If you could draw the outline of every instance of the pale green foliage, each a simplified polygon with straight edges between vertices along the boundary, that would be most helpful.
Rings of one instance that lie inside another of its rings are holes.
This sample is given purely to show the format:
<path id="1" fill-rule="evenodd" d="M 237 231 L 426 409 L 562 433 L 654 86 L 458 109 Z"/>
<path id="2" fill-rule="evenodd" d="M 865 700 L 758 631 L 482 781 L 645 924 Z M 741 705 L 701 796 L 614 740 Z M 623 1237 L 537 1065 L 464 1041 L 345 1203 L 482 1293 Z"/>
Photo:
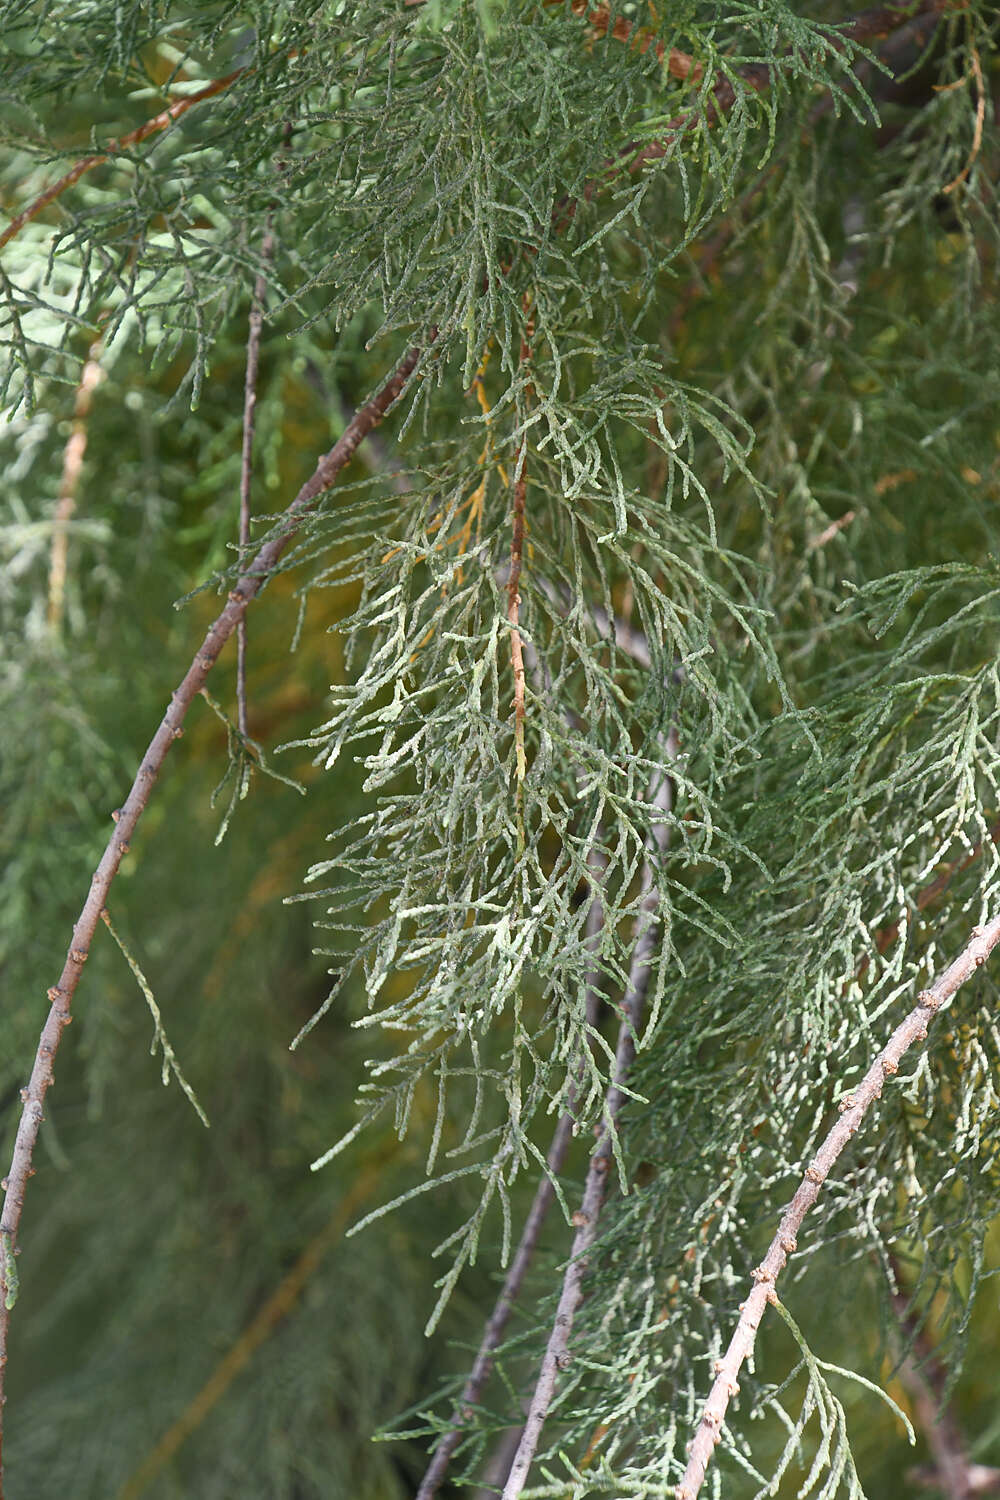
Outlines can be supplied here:
<path id="1" fill-rule="evenodd" d="M 414 343 L 424 355 L 393 420 L 400 470 L 345 483 L 322 503 L 288 552 L 306 640 L 336 617 L 329 703 L 289 745 L 338 778 L 360 765 L 364 782 L 334 806 L 315 798 L 307 889 L 334 980 L 295 1039 L 304 1058 L 346 1007 L 370 1048 L 356 1113 L 314 1148 L 316 1166 L 345 1159 L 382 1112 L 424 1159 L 365 1211 L 364 1226 L 412 1197 L 448 1206 L 433 1327 L 469 1264 L 505 1262 L 554 1117 L 580 1071 L 580 1137 L 601 1120 L 653 824 L 666 820 L 670 847 L 654 864 L 659 933 L 612 1196 L 533 1496 L 668 1495 L 747 1277 L 818 1138 L 913 994 L 1000 896 L 1000 757 L 996 125 L 975 123 L 980 89 L 995 85 L 993 8 L 977 3 L 871 53 L 837 37 L 841 8 L 785 4 L 617 8 L 651 45 L 644 50 L 594 31 L 567 6 L 520 3 L 310 4 L 291 7 L 6 6 L 5 174 L 25 203 L 85 147 L 61 137 L 53 102 L 69 93 L 115 104 L 96 146 L 231 68 L 247 70 L 213 99 L 72 186 L 5 251 L 5 398 L 19 425 L 0 456 L 18 491 L 99 321 L 109 360 L 143 351 L 172 402 L 156 421 L 184 423 L 181 396 L 204 419 L 201 495 L 234 485 L 239 420 L 212 407 L 216 360 L 233 360 L 268 223 L 276 236 L 268 315 L 275 369 L 334 385 L 343 373 L 361 401 Z M 787 1380 L 762 1357 L 732 1418 L 711 1492 L 762 1494 L 781 1479 L 819 1497 L 861 1494 L 840 1387 L 846 1358 L 873 1380 L 876 1327 L 829 1361 L 836 1317 L 801 1316 L 799 1304 L 909 1272 L 920 1317 L 935 1303 L 939 1347 L 958 1367 L 997 1197 L 995 983 L 987 972 L 958 999 L 822 1196 L 783 1292 L 799 1354 Z M 549 1260 L 459 1461 L 470 1475 L 532 1378 L 568 1241 L 552 1231 Z M 261 397 L 271 521 L 290 497 L 297 397 L 272 376 Z M 517 627 L 526 651 L 525 776 L 518 777 L 508 590 L 514 484 L 524 477 L 526 522 Z M 47 542 L 37 518 L 15 497 L 5 542 L 37 593 Z M 44 634 L 20 585 L 9 590 L 13 699 Z M 669 729 L 679 737 L 669 815 L 648 798 Z M 214 584 L 232 582 L 222 510 L 204 524 Z M 236 810 L 254 756 L 227 724 Z M 891 94 L 888 72 L 933 81 L 914 110 Z M 451 1416 L 446 1392 L 432 1416 L 422 1398 L 407 1432 L 435 1433 Z M 597 859 L 605 919 L 596 949 L 585 929 Z M 657 40 L 699 65 L 683 82 L 657 58 Z M 609 1003 L 595 1029 L 584 1012 L 593 985 Z M 919 895 L 941 871 L 953 874 L 925 913 Z M 109 525 L 87 517 L 89 544 L 109 545 Z M 627 164 L 650 141 L 664 148 L 634 172 Z M 35 877 L 14 869 L 16 900 Z"/>

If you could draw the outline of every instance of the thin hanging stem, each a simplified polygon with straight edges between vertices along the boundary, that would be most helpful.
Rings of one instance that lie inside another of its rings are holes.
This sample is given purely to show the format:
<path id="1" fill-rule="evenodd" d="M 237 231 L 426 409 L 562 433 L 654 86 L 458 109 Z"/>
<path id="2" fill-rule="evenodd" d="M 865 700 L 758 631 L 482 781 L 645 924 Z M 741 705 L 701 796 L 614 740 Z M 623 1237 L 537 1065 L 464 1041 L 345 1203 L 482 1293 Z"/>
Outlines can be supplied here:
<path id="1" fill-rule="evenodd" d="M 237 581 L 222 612 L 210 626 L 145 753 L 124 805 L 114 815 L 115 827 L 91 881 L 90 890 L 76 923 L 60 980 L 47 991 L 51 1007 L 39 1039 L 29 1083 L 22 1093 L 23 1105 L 9 1171 L 1 1185 L 5 1193 L 0 1225 L 4 1254 L 0 1259 L 0 1496 L 3 1500 L 2 1463 L 2 1414 L 9 1316 L 15 1294 L 12 1267 L 28 1178 L 33 1174 L 32 1159 L 42 1118 L 45 1095 L 53 1080 L 53 1063 L 65 1027 L 72 1021 L 71 1005 L 107 895 L 172 743 L 183 733 L 182 722 L 230 635 L 320 496 L 330 487 L 368 432 L 379 423 L 404 390 L 420 362 L 424 349 L 413 347 L 381 389 L 354 418 L 285 511 L 281 528 L 263 545 Z"/>
<path id="2" fill-rule="evenodd" d="M 574 1216 L 577 1229 L 563 1281 L 558 1306 L 521 1437 L 501 1500 L 517 1500 L 523 1491 L 555 1391 L 559 1373 L 570 1364 L 569 1348 L 576 1313 L 582 1301 L 588 1254 L 596 1240 L 613 1156 L 613 1140 L 619 1114 L 626 1098 L 625 1083 L 632 1064 L 651 972 L 651 960 L 656 941 L 659 897 L 652 860 L 643 861 L 637 932 L 618 1036 L 613 1079 L 605 1099 L 601 1133 L 587 1172 L 581 1207 Z M 652 806 L 667 814 L 673 805 L 673 781 L 666 771 L 658 771 L 649 795 Z M 665 819 L 652 824 L 650 840 L 660 854 L 668 844 L 668 824 Z M 666 759 L 674 760 L 677 750 L 676 732 L 672 729 L 663 747 Z"/>
<path id="3" fill-rule="evenodd" d="M 798 1232 L 836 1160 L 856 1133 L 870 1105 L 881 1095 L 885 1079 L 898 1072 L 900 1060 L 915 1042 L 926 1040 L 930 1020 L 988 957 L 1000 940 L 1000 915 L 974 930 L 964 950 L 927 990 L 918 993 L 917 1002 L 876 1057 L 858 1088 L 840 1101 L 840 1115 L 809 1164 L 763 1260 L 753 1273 L 754 1285 L 740 1308 L 740 1318 L 725 1355 L 714 1364 L 716 1377 L 693 1438 L 684 1475 L 675 1492 L 678 1500 L 697 1500 L 714 1447 L 719 1442 L 730 1399 L 740 1390 L 737 1379 L 741 1367 L 753 1348 L 766 1303 L 778 1301 L 774 1282 L 796 1247 Z"/>
<path id="4" fill-rule="evenodd" d="M 493 1310 L 486 1324 L 480 1346 L 456 1407 L 451 1423 L 439 1442 L 417 1493 L 416 1500 L 432 1500 L 442 1481 L 468 1421 L 493 1368 L 493 1356 L 502 1339 L 528 1269 L 534 1256 L 542 1228 L 555 1195 L 553 1179 L 557 1178 L 563 1167 L 576 1122 L 575 1110 L 583 1080 L 584 1060 L 581 1056 L 565 1110 L 558 1121 L 546 1158 L 548 1172 L 541 1177 L 524 1224 L 520 1240 Z M 598 892 L 603 863 L 595 854 L 590 862 L 596 868 L 595 889 L 587 916 L 587 943 L 592 953 L 599 942 L 604 922 L 603 906 Z M 596 1024 L 600 1003 L 599 974 L 595 965 L 588 982 L 586 1005 L 586 1027 L 589 1032 Z"/>
<path id="5" fill-rule="evenodd" d="M 0 233 L 0 249 L 13 239 L 27 223 L 31 221 L 52 202 L 87 173 L 127 149 L 166 129 L 196 105 L 225 91 L 239 78 L 253 69 L 239 68 L 209 84 L 195 93 L 177 100 L 165 109 L 135 129 L 109 142 L 105 150 L 78 160 L 70 171 L 43 192 Z"/>

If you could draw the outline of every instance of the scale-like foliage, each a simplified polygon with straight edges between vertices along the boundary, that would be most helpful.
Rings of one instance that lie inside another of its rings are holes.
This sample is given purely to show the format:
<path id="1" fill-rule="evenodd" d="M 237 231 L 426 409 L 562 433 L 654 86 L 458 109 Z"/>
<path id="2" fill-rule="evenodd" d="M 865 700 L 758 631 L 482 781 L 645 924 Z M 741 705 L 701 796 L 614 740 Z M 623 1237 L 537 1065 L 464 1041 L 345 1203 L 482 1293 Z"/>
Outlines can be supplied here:
<path id="1" fill-rule="evenodd" d="M 232 1035 L 292 1041 L 291 1106 L 264 1111 L 288 1167 L 328 1167 L 360 1220 L 337 1265 L 359 1266 L 409 1199 L 406 1299 L 422 1250 L 440 1257 L 439 1295 L 416 1298 L 431 1329 L 486 1265 L 508 1263 L 529 1189 L 548 1171 L 559 1203 L 492 1383 L 466 1405 L 456 1476 L 488 1472 L 492 1435 L 517 1420 L 554 1312 L 583 1163 L 545 1164 L 550 1119 L 570 1109 L 579 1140 L 610 1125 L 614 1168 L 530 1495 L 669 1495 L 744 1288 L 811 1153 L 917 990 L 1000 900 L 997 254 L 996 13 L 979 0 L 850 16 L 841 5 L 561 4 L 522 0 L 204 5 L 2 4 L 0 173 L 12 222 L 2 248 L 4 567 L 2 590 L 5 838 L 0 958 L 21 994 L 45 977 L 125 776 L 185 660 L 177 638 L 213 589 L 230 590 L 253 556 L 235 548 L 245 324 L 257 276 L 267 287 L 256 440 L 258 539 L 285 535 L 284 510 L 353 400 L 362 408 L 410 348 L 421 351 L 388 426 L 394 439 L 305 516 L 249 619 L 252 709 L 256 664 L 294 640 L 298 693 L 244 737 L 225 705 L 224 830 L 255 863 L 259 895 L 201 896 L 242 933 L 229 960 L 251 985 L 253 936 L 236 905 L 282 894 L 313 909 L 327 980 L 304 961 L 290 1007 L 267 995 L 192 1025 L 192 1063 L 166 1003 L 215 975 L 206 935 L 192 936 L 164 995 L 155 973 L 164 896 L 120 928 L 156 1020 L 156 1038 L 223 1134 L 219 1160 L 239 1160 L 249 1107 L 209 1084 Z M 861 1494 L 869 1407 L 893 1289 L 913 1304 L 896 1356 L 933 1332 L 937 1358 L 959 1369 L 997 1205 L 995 984 L 986 971 L 956 999 L 820 1197 L 783 1290 L 785 1324 L 769 1332 L 725 1432 L 713 1493 Z M 261 1494 L 389 1493 L 386 1467 L 359 1468 L 344 1433 L 414 1399 L 405 1434 L 426 1440 L 452 1423 L 451 1386 L 433 1404 L 411 1348 L 408 1391 L 379 1360 L 370 1280 L 355 1310 L 381 1397 L 351 1389 L 349 1353 L 332 1361 L 300 1317 L 279 1379 L 254 1386 L 274 1425 L 252 1437 Z M 135 1235 L 116 1319 L 164 1317 L 163 1282 L 189 1310 L 210 1290 L 205 1197 L 191 1185 L 187 1243 Z M 44 1383 L 8 1409 L 10 1473 L 50 1473 L 53 1445 L 87 1421 L 81 1380 L 113 1387 L 114 1331 L 76 1377 Z M 175 1493 L 168 1463 L 140 1463 L 182 1398 L 185 1362 L 177 1353 L 160 1398 L 128 1361 L 157 1423 L 122 1420 L 114 1457 L 90 1448 L 80 1494 Z M 127 1131 L 135 1035 L 126 1050 L 110 953 L 76 1097 L 97 1109 L 114 1081 L 113 1130 Z M 46 1340 L 108 1272 L 104 1223 L 71 1276 L 43 1234 L 36 1254 L 67 1281 L 33 1319 Z M 247 1488 L 247 1422 L 229 1417 L 216 1468 L 203 1441 L 182 1484 L 206 1495 Z M 4 1084 L 22 1075 L 36 1018 L 25 998 L 5 1020 Z M 79 493 L 58 482 L 74 392 L 90 451 Z M 161 672 L 145 646 L 158 607 L 188 590 Z M 258 1274 L 280 1284 L 299 1242 L 269 1226 Z M 340 1408 L 306 1460 L 282 1448 L 282 1424 L 307 1453 L 323 1380 Z M 243 1161 L 245 1236 L 269 1223 L 261 1178 Z M 258 779 L 281 741 L 308 799 Z M 213 1337 L 239 1340 L 248 1286 L 219 1308 Z M 317 1180 L 295 1178 L 286 1210 L 311 1223 Z M 337 1105 L 304 1105 L 305 1076 L 328 1069 Z M 636 1053 L 623 1075 L 614 1037 L 624 996 Z M 95 361 L 106 383 L 84 412 L 77 382 Z M 301 891 L 263 798 L 279 798 Z M 382 1173 L 387 1126 L 410 1143 Z M 66 594 L 53 590 L 53 556 L 68 545 Z M 872 1300 L 861 1328 L 846 1316 L 859 1287 Z M 135 1121 L 161 1120 L 138 1087 Z M 219 815 L 192 820 L 209 847 Z"/>

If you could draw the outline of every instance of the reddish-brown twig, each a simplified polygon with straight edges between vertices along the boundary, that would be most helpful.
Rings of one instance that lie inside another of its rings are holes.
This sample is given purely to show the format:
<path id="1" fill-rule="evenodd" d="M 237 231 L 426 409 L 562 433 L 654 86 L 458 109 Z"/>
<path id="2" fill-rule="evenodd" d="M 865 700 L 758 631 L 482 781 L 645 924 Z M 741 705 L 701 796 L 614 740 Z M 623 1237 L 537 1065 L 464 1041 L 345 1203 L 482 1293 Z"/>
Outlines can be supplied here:
<path id="1" fill-rule="evenodd" d="M 514 710 L 516 773 L 519 809 L 526 766 L 524 743 L 525 708 L 525 674 L 523 644 L 519 628 L 519 612 L 521 601 L 519 587 L 522 568 L 525 527 L 526 474 L 525 469 L 525 448 L 523 445 L 518 459 L 520 470 L 514 484 L 510 562 L 507 589 L 507 618 L 511 628 L 511 651 L 514 682 Z"/>
<path id="2" fill-rule="evenodd" d="M 65 449 L 58 502 L 54 516 L 49 578 L 48 623 L 50 630 L 57 634 L 61 626 L 64 611 L 68 548 L 68 526 L 76 506 L 77 488 L 88 441 L 88 420 L 94 391 L 102 378 L 102 369 L 97 359 L 100 343 L 99 338 L 92 344 L 83 367 L 75 396 L 71 434 Z"/>
<path id="3" fill-rule="evenodd" d="M 413 347 L 378 393 L 355 416 L 333 448 L 321 458 L 315 471 L 285 511 L 281 527 L 260 549 L 238 579 L 221 614 L 213 622 L 147 748 L 123 807 L 113 815 L 116 826 L 91 881 L 90 891 L 74 927 L 68 954 L 58 983 L 48 990 L 50 1010 L 39 1040 L 29 1083 L 22 1092 L 23 1108 L 16 1135 L 10 1169 L 2 1184 L 5 1193 L 0 1229 L 4 1253 L 0 1257 L 0 1441 L 2 1445 L 2 1410 L 9 1316 L 16 1292 L 7 1257 L 16 1253 L 16 1241 L 46 1094 L 53 1080 L 53 1062 L 65 1027 L 71 1020 L 71 1005 L 107 895 L 172 743 L 182 734 L 182 721 L 232 632 L 299 530 L 307 514 L 353 456 L 366 434 L 379 423 L 404 389 L 420 361 L 422 348 Z M 0 1461 L 0 1496 L 2 1500 L 2 1465 Z"/>
<path id="4" fill-rule="evenodd" d="M 523 642 L 519 627 L 519 616 L 521 600 L 519 589 L 523 560 L 526 519 L 527 461 L 527 437 L 520 444 L 516 460 L 513 493 L 510 562 L 507 586 L 507 616 L 511 634 L 511 651 L 514 686 L 514 727 L 517 817 L 519 845 L 523 848 L 524 837 L 523 818 L 523 784 L 526 772 L 525 739 L 525 671 Z M 520 347 L 520 366 L 524 371 L 530 359 L 530 343 L 533 329 L 530 294 L 525 292 L 523 303 L 525 319 L 525 328 Z M 526 396 L 530 397 L 530 384 L 525 387 Z"/>
<path id="5" fill-rule="evenodd" d="M 576 1313 L 582 1300 L 588 1255 L 596 1240 L 613 1156 L 613 1140 L 619 1114 L 626 1098 L 625 1083 L 633 1061 L 650 975 L 650 966 L 656 937 L 659 894 L 651 858 L 643 862 L 637 932 L 617 1042 L 613 1080 L 606 1095 L 598 1142 L 588 1168 L 581 1206 L 573 1218 L 577 1227 L 555 1317 L 516 1454 L 503 1491 L 502 1500 L 517 1500 L 523 1491 L 561 1371 L 570 1363 L 569 1347 Z M 651 790 L 651 803 L 665 814 L 673 805 L 673 781 L 664 767 Z M 654 822 L 651 832 L 654 845 L 662 852 L 668 842 L 668 823 Z M 676 757 L 676 733 L 672 731 L 663 747 L 665 758 Z"/>
<path id="6" fill-rule="evenodd" d="M 676 1492 L 677 1500 L 697 1500 L 714 1447 L 719 1442 L 730 1399 L 738 1392 L 738 1373 L 754 1346 L 757 1330 L 767 1302 L 776 1302 L 775 1281 L 795 1249 L 797 1233 L 831 1169 L 859 1127 L 870 1105 L 881 1095 L 885 1079 L 896 1073 L 901 1059 L 914 1043 L 925 1039 L 933 1016 L 986 959 L 1000 940 L 1000 915 L 983 927 L 975 928 L 964 950 L 928 989 L 919 992 L 916 1005 L 897 1027 L 859 1085 L 839 1103 L 840 1115 L 810 1162 L 762 1262 L 753 1272 L 754 1284 L 741 1308 L 738 1323 L 725 1355 L 715 1363 L 715 1379 L 690 1446 L 687 1466 Z"/>
<path id="7" fill-rule="evenodd" d="M 656 139 L 646 142 L 632 141 L 603 163 L 599 173 L 584 185 L 581 200 L 588 203 L 624 171 L 634 175 L 647 165 L 668 156 L 681 138 L 701 125 L 710 130 L 734 107 L 739 96 L 737 85 L 731 76 L 719 76 L 698 105 L 687 108 L 668 121 Z M 919 0 L 916 5 L 880 6 L 856 15 L 826 34 L 830 47 L 841 52 L 849 42 L 865 44 L 885 37 L 917 20 L 964 8 L 965 0 Z M 764 93 L 772 86 L 776 69 L 773 65 L 753 64 L 735 70 L 734 76 L 751 92 Z M 556 207 L 553 218 L 559 228 L 564 227 L 576 214 L 577 200 L 566 197 Z M 676 77 L 699 78 L 698 65 L 681 53 Z"/>
<path id="8" fill-rule="evenodd" d="M 225 91 L 240 77 L 251 69 L 240 68 L 214 81 L 195 93 L 177 101 L 135 129 L 109 142 L 105 150 L 88 156 L 76 162 L 72 169 L 43 192 L 0 233 L 0 249 L 12 240 L 24 226 L 35 218 L 51 203 L 89 171 L 106 162 L 124 150 L 164 130 L 194 106 Z"/>

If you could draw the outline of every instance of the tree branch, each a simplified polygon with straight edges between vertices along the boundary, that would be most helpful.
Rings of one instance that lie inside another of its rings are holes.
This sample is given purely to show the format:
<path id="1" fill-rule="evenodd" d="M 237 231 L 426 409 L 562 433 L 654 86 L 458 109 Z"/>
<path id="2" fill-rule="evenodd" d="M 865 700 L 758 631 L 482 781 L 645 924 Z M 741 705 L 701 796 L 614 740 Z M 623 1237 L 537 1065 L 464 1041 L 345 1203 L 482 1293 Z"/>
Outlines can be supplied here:
<path id="1" fill-rule="evenodd" d="M 662 136 L 644 144 L 633 140 L 604 162 L 599 173 L 585 184 L 579 200 L 566 196 L 556 205 L 552 217 L 558 228 L 564 228 L 574 217 L 579 201 L 590 202 L 624 170 L 633 176 L 646 165 L 667 155 L 679 139 L 702 122 L 710 129 L 735 106 L 738 95 L 733 80 L 722 75 L 710 88 L 707 104 L 686 109 L 669 121 Z M 917 0 L 916 4 L 880 6 L 861 13 L 839 25 L 831 26 L 830 43 L 839 52 L 847 42 L 864 43 L 884 38 L 908 25 L 962 9 L 966 0 Z M 752 64 L 736 70 L 737 76 L 754 92 L 764 92 L 772 86 L 774 68 L 764 64 Z M 696 64 L 684 54 L 668 54 L 668 70 L 676 77 L 700 77 Z M 662 64 L 664 56 L 659 43 L 655 52 Z M 647 39 L 639 49 L 645 53 L 650 43 Z M 616 27 L 611 34 L 620 36 Z"/>
<path id="2" fill-rule="evenodd" d="M 225 91 L 239 78 L 252 69 L 240 68 L 216 80 L 197 92 L 179 100 L 132 131 L 109 142 L 105 151 L 93 154 L 79 160 L 72 169 L 40 195 L 0 233 L 0 249 L 8 243 L 46 207 L 88 172 L 111 159 L 120 152 L 164 130 L 194 106 Z"/>
<path id="3" fill-rule="evenodd" d="M 501 1500 L 517 1500 L 523 1491 L 554 1393 L 559 1373 L 568 1367 L 571 1358 L 569 1348 L 575 1316 L 582 1300 L 588 1253 L 596 1240 L 612 1159 L 612 1144 L 618 1116 L 626 1097 L 624 1085 L 635 1056 L 635 1048 L 650 975 L 650 962 L 655 942 L 659 894 L 651 861 L 647 858 L 642 866 L 641 898 L 634 949 L 617 1042 L 614 1075 L 605 1100 L 601 1132 L 588 1169 L 581 1206 L 574 1218 L 577 1227 L 554 1321 L 519 1444 Z M 668 813 L 673 803 L 673 781 L 665 771 L 658 772 L 650 794 L 652 805 Z M 665 822 L 652 824 L 652 841 L 662 853 L 668 841 L 668 827 Z M 676 757 L 677 733 L 672 729 L 663 748 L 667 759 Z"/>
<path id="4" fill-rule="evenodd" d="M 881 6 L 862 12 L 841 24 L 831 26 L 830 45 L 839 52 L 849 42 L 862 44 L 884 38 L 912 23 L 962 8 L 965 0 L 918 0 L 917 4 Z M 712 87 L 710 101 L 703 117 L 699 108 L 690 110 L 669 122 L 665 136 L 640 149 L 627 168 L 633 174 L 648 162 L 662 158 L 673 145 L 678 137 L 692 128 L 703 118 L 709 129 L 735 105 L 738 96 L 732 80 L 724 75 Z M 774 69 L 766 64 L 753 64 L 737 70 L 738 77 L 754 92 L 764 92 L 772 86 Z M 628 147 L 620 155 L 628 156 Z"/>
<path id="5" fill-rule="evenodd" d="M 44 1098 L 53 1080 L 53 1062 L 65 1027 L 71 1022 L 71 1005 L 107 895 L 173 741 L 181 736 L 183 718 L 253 597 L 259 592 L 319 496 L 329 488 L 368 432 L 377 425 L 400 395 L 416 369 L 424 351 L 420 346 L 412 348 L 378 393 L 358 411 L 334 447 L 320 459 L 315 471 L 286 509 L 281 527 L 260 549 L 230 592 L 225 608 L 209 628 L 144 755 L 126 801 L 114 817 L 116 826 L 91 881 L 90 891 L 74 927 L 68 954 L 58 983 L 49 989 L 50 1010 L 39 1040 L 28 1086 L 22 1092 L 23 1108 L 16 1135 L 11 1166 L 1 1185 L 5 1193 L 0 1229 L 6 1254 L 0 1257 L 0 1500 L 2 1496 L 2 1421 L 9 1315 L 17 1292 L 12 1267 L 28 1178 L 33 1174 L 32 1157 L 43 1115 Z M 431 329 L 428 341 L 435 339 L 437 330 Z"/>
<path id="6" fill-rule="evenodd" d="M 777 1302 L 774 1282 L 796 1247 L 796 1236 L 833 1165 L 856 1132 L 871 1103 L 881 1095 L 885 1079 L 898 1071 L 900 1060 L 915 1042 L 925 1040 L 931 1019 L 986 959 L 1000 940 L 1000 915 L 983 927 L 975 927 L 964 950 L 927 990 L 919 991 L 916 1006 L 898 1026 L 872 1064 L 859 1087 L 840 1101 L 840 1115 L 808 1166 L 762 1262 L 753 1272 L 754 1286 L 740 1309 L 740 1317 L 725 1356 L 714 1365 L 716 1376 L 693 1439 L 685 1472 L 675 1492 L 677 1500 L 697 1500 L 714 1447 L 719 1441 L 730 1398 L 739 1391 L 737 1379 L 742 1364 L 752 1351 L 766 1303 Z"/>

